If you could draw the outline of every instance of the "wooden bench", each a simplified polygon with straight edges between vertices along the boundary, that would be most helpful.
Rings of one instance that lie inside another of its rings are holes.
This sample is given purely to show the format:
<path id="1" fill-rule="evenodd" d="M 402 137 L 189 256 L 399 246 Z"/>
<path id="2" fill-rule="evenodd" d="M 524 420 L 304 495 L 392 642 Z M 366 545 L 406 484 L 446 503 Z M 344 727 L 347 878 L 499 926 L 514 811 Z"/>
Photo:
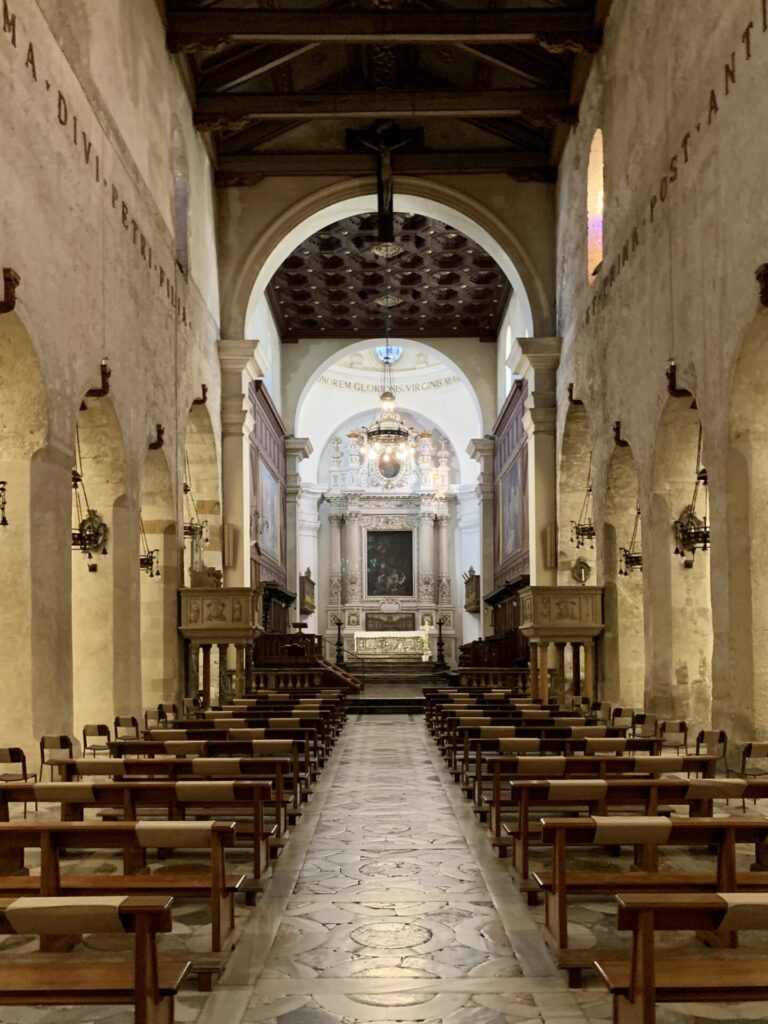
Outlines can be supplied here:
<path id="1" fill-rule="evenodd" d="M 747 891 L 768 888 L 768 865 L 765 849 L 768 838 L 768 820 L 739 818 L 593 817 L 579 819 L 542 819 L 542 843 L 553 846 L 552 871 L 534 871 L 533 876 L 545 894 L 545 937 L 555 952 L 556 964 L 568 970 L 570 984 L 579 984 L 580 970 L 595 959 L 593 950 L 569 950 L 567 911 L 569 896 L 610 896 L 623 891 L 653 892 L 686 891 Z M 634 847 L 633 870 L 568 870 L 566 852 L 568 846 L 616 846 L 629 845 Z M 663 846 L 697 847 L 714 853 L 715 862 L 707 871 L 679 872 L 659 869 L 659 848 Z M 742 844 L 755 845 L 755 870 L 736 871 L 736 847 Z"/>
<path id="2" fill-rule="evenodd" d="M 707 755 L 687 755 L 680 757 L 667 755 L 634 757 L 623 755 L 584 754 L 583 755 L 535 757 L 524 755 L 503 755 L 488 758 L 484 771 L 476 780 L 475 799 L 475 812 L 482 821 L 487 814 L 492 841 L 497 847 L 501 856 L 505 855 L 507 843 L 501 843 L 503 814 L 512 806 L 506 783 L 523 778 L 534 779 L 575 778 L 607 778 L 619 776 L 657 777 L 668 772 L 685 772 L 709 778 L 714 777 L 715 757 Z"/>
<path id="3" fill-rule="evenodd" d="M 271 784 L 266 781 L 241 780 L 133 781 L 108 781 L 29 784 L 15 783 L 0 787 L 0 822 L 10 822 L 10 808 L 13 803 L 53 802 L 61 804 L 60 817 L 61 821 L 83 821 L 85 809 L 116 811 L 124 821 L 137 821 L 149 811 L 155 814 L 162 810 L 168 820 L 182 820 L 204 814 L 205 819 L 227 820 L 236 815 L 237 840 L 247 842 L 252 850 L 252 872 L 254 880 L 260 879 L 270 862 L 270 839 L 276 838 L 276 826 L 265 829 L 263 807 L 271 794 Z"/>
<path id="4" fill-rule="evenodd" d="M 656 1024 L 656 1003 L 748 1002 L 768 1000 L 768 974 L 765 955 L 746 959 L 715 960 L 704 952 L 694 958 L 670 956 L 666 947 L 662 956 L 657 957 L 655 939 L 656 932 L 685 931 L 720 933 L 768 928 L 768 896 L 764 894 L 745 895 L 728 893 L 715 893 L 698 895 L 666 893 L 642 894 L 618 894 L 617 929 L 633 932 L 630 962 L 619 962 L 600 956 L 593 965 L 613 996 L 613 1024 Z"/>
<path id="5" fill-rule="evenodd" d="M 212 932 L 211 943 L 213 952 L 219 952 L 234 926 L 234 895 L 245 883 L 245 874 L 226 874 L 225 849 L 235 846 L 236 826 L 230 822 L 144 822 L 132 823 L 87 823 L 76 822 L 0 823 L 0 850 L 7 855 L 10 851 L 21 852 L 22 871 L 25 849 L 40 848 L 40 875 L 0 875 L 0 895 L 83 896 L 124 894 L 137 895 L 167 894 L 178 898 L 207 899 L 211 909 Z M 186 873 L 182 870 L 154 874 L 145 873 L 147 848 L 208 850 L 210 860 L 210 872 Z M 61 854 L 70 849 L 91 850 L 123 850 L 124 874 L 78 874 L 61 872 Z"/>
<path id="6" fill-rule="evenodd" d="M 203 757 L 162 756 L 153 758 L 63 759 L 58 762 L 61 779 L 67 782 L 93 775 L 124 779 L 142 780 L 165 779 L 173 780 L 232 779 L 266 780 L 272 782 L 272 795 L 265 803 L 273 810 L 278 839 L 286 833 L 289 812 L 296 808 L 300 797 L 300 773 L 296 758 L 276 757 L 209 758 Z"/>
<path id="7" fill-rule="evenodd" d="M 52 959 L 27 955 L 23 961 L 0 961 L 0 1006 L 133 1005 L 135 1024 L 174 1024 L 174 998 L 190 967 L 189 961 L 158 959 L 155 935 L 172 931 L 171 907 L 173 902 L 168 896 L 117 896 L 109 898 L 30 898 L 0 899 L 0 934 L 36 934 L 63 935 L 88 933 L 133 934 L 133 955 L 131 961 Z"/>

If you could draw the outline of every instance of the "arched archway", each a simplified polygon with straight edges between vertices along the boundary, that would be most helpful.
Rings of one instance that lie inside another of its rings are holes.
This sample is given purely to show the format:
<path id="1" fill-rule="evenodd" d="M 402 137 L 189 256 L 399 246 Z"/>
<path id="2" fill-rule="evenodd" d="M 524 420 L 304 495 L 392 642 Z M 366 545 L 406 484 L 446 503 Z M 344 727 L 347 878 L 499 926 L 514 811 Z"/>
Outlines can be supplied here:
<path id="1" fill-rule="evenodd" d="M 640 528 L 637 518 L 638 496 L 638 473 L 631 449 L 628 445 L 615 447 L 609 463 L 604 509 L 602 553 L 603 557 L 605 631 L 603 640 L 604 698 L 639 709 L 644 707 L 645 677 L 645 652 L 643 573 L 641 567 L 629 567 L 622 559 L 621 548 L 629 550 L 636 525 L 638 533 L 636 550 L 642 551 Z"/>
<path id="2" fill-rule="evenodd" d="M 222 568 L 221 505 L 219 479 L 219 465 L 214 432 L 207 406 L 202 404 L 192 404 L 188 417 L 184 447 L 183 516 L 185 530 L 184 585 L 189 586 L 193 552 L 190 526 L 196 523 L 202 529 L 206 565 L 216 568 Z"/>
<path id="3" fill-rule="evenodd" d="M 126 470 L 122 428 L 109 397 L 85 397 L 77 416 L 73 467 L 81 481 L 72 490 L 72 530 L 86 536 L 89 513 L 97 513 L 107 529 L 94 547 L 72 547 L 72 633 L 74 725 L 78 736 L 85 723 L 111 723 L 115 715 L 133 712 L 140 700 L 138 656 L 139 642 L 135 604 L 138 564 L 138 542 L 135 517 L 126 493 Z"/>
<path id="4" fill-rule="evenodd" d="M 171 476 L 162 450 L 149 450 L 144 464 L 141 483 L 140 532 L 140 555 L 146 558 L 148 552 L 152 553 L 140 573 L 142 702 L 144 707 L 153 707 L 160 703 L 171 703 L 178 698 L 178 641 L 177 628 L 178 545 Z"/>
<path id="5" fill-rule="evenodd" d="M 653 468 L 653 490 L 644 533 L 645 577 L 648 596 L 646 611 L 651 624 L 646 709 L 666 718 L 686 719 L 690 730 L 708 727 L 711 721 L 712 677 L 711 668 L 713 637 L 712 626 L 709 553 L 698 550 L 694 559 L 677 557 L 674 552 L 677 545 L 673 524 L 692 501 L 697 471 L 697 457 L 701 436 L 701 422 L 697 406 L 690 395 L 667 398 L 657 429 Z M 700 497 L 696 513 L 701 517 L 704 503 Z"/>
<path id="6" fill-rule="evenodd" d="M 483 435 L 483 420 L 477 395 L 467 376 L 459 366 L 437 349 L 425 343 L 402 338 L 398 343 L 436 358 L 461 381 L 461 388 L 452 388 L 449 406 L 437 391 L 398 394 L 398 409 L 432 421 L 448 438 L 457 454 L 461 483 L 468 484 L 477 481 L 478 465 L 465 453 L 469 440 Z M 303 481 L 316 479 L 320 455 L 340 423 L 367 412 L 374 416 L 370 393 L 364 392 L 340 392 L 333 417 L 327 416 L 327 394 L 317 380 L 335 364 L 356 352 L 383 343 L 378 339 L 368 339 L 347 346 L 334 352 L 309 373 L 296 407 L 296 436 L 309 437 L 313 447 L 313 454 L 299 466 Z M 372 377 L 373 384 L 378 386 L 378 377 Z"/>
<path id="7" fill-rule="evenodd" d="M 591 472 L 592 456 L 588 417 L 584 407 L 581 403 L 568 406 L 562 440 L 559 464 L 558 495 L 558 582 L 562 585 L 573 585 L 571 570 L 576 559 L 585 559 L 594 570 L 596 562 L 596 536 L 578 538 L 574 524 L 585 525 L 592 522 L 594 511 L 591 490 Z"/>
<path id="8" fill-rule="evenodd" d="M 768 440 L 768 412 L 764 398 L 768 384 L 768 362 L 765 357 L 768 317 L 763 313 L 757 319 L 745 338 L 734 372 L 731 391 L 731 411 L 727 465 L 728 578 L 730 614 L 729 640 L 731 667 L 730 691 L 717 711 L 718 725 L 725 725 L 731 736 L 747 739 L 768 737 L 768 584 L 758 553 L 764 550 L 768 536 L 768 468 L 765 457 Z M 721 722 L 724 713 L 729 720 Z"/>
<path id="9" fill-rule="evenodd" d="M 69 614 L 69 508 L 71 501 L 71 469 L 69 455 L 51 445 L 48 400 L 40 363 L 31 337 L 19 314 L 11 313 L 0 315 L 0 479 L 6 482 L 8 527 L 0 527 L 0 573 L 5 582 L 0 591 L 0 632 L 3 636 L 4 686 L 4 708 L 0 730 L 0 744 L 21 745 L 33 763 L 36 743 L 43 733 L 71 730 L 72 707 Z"/>

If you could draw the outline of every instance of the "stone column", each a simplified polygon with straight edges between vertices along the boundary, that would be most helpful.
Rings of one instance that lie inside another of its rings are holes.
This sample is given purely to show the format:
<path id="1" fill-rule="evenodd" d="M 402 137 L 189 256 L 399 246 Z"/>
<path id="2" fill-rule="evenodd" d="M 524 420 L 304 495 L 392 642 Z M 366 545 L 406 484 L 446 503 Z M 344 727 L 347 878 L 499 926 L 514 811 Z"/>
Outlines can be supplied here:
<path id="1" fill-rule="evenodd" d="M 309 567 L 316 584 L 315 590 L 316 612 L 301 617 L 307 620 L 309 633 L 318 633 L 319 609 L 326 604 L 326 596 L 325 581 L 319 578 L 318 534 L 320 521 L 318 511 L 319 503 L 322 499 L 322 489 L 315 484 L 303 484 L 298 507 L 298 536 L 297 559 L 300 575 Z M 322 621 L 328 621 L 325 616 Z"/>
<path id="2" fill-rule="evenodd" d="M 549 645 L 547 641 L 539 641 L 539 695 L 546 704 L 550 696 L 549 691 L 548 659 Z"/>
<path id="3" fill-rule="evenodd" d="M 539 653 L 538 642 L 534 640 L 530 640 L 529 645 L 529 662 L 530 684 L 530 694 L 533 699 L 538 698 L 539 694 L 539 677 L 538 679 Z"/>
<path id="4" fill-rule="evenodd" d="M 203 695 L 202 704 L 203 708 L 210 708 L 211 704 L 211 643 L 202 643 L 201 646 L 203 654 L 203 670 L 202 687 Z"/>
<path id="5" fill-rule="evenodd" d="M 298 530 L 299 512 L 298 507 L 301 497 L 301 481 L 298 468 L 299 462 L 308 457 L 312 452 L 312 446 L 308 438 L 299 438 L 290 436 L 285 439 L 286 457 L 286 565 L 288 589 L 297 594 L 296 612 L 300 619 L 298 600 L 299 574 L 305 567 L 300 566 L 298 560 Z"/>
<path id="6" fill-rule="evenodd" d="M 526 378 L 528 386 L 527 410 L 523 420 L 528 439 L 528 514 L 530 553 L 530 585 L 556 586 L 556 551 L 552 551 L 549 540 L 555 536 L 556 522 L 556 376 L 560 358 L 561 341 L 559 337 L 517 338 L 508 361 L 508 366 L 517 374 Z"/>
<path id="7" fill-rule="evenodd" d="M 451 567 L 449 537 L 450 520 L 447 509 L 437 517 L 438 537 L 438 558 L 439 574 L 437 592 L 438 603 L 443 606 L 452 606 L 451 583 Z"/>
<path id="8" fill-rule="evenodd" d="M 218 643 L 219 661 L 218 665 L 219 669 L 219 703 L 223 703 L 224 699 L 229 699 L 232 695 L 230 691 L 229 680 L 227 674 L 227 658 L 229 643 Z"/>
<path id="9" fill-rule="evenodd" d="M 341 549 L 341 533 L 343 518 L 339 512 L 330 514 L 328 521 L 330 530 L 330 562 L 331 570 L 329 580 L 328 598 L 329 606 L 338 608 L 340 611 L 342 600 L 342 585 L 341 566 L 342 562 Z"/>
<path id="10" fill-rule="evenodd" d="M 457 496 L 458 506 L 457 529 L 461 553 L 459 563 L 460 571 L 465 572 L 481 565 L 480 522 L 480 512 L 476 498 L 475 489 L 469 490 L 459 486 Z M 471 613 L 463 610 L 464 598 L 462 586 L 459 582 L 458 618 L 462 626 L 459 643 L 467 643 L 480 638 L 482 611 Z"/>
<path id="11" fill-rule="evenodd" d="M 574 695 L 582 695 L 582 687 L 580 665 L 580 655 L 581 647 L 579 642 L 575 641 L 571 643 L 572 651 L 572 673 L 573 679 L 572 684 Z"/>
<path id="12" fill-rule="evenodd" d="M 223 523 L 233 527 L 233 551 L 225 553 L 230 556 L 224 560 L 224 586 L 251 586 L 250 549 L 251 536 L 250 519 L 250 460 L 248 438 L 250 417 L 247 413 L 246 400 L 249 383 L 261 374 L 254 357 L 258 342 L 238 340 L 221 340 L 217 346 L 221 370 L 222 474 Z"/>
<path id="13" fill-rule="evenodd" d="M 356 513 L 346 515 L 345 521 L 347 570 L 346 579 L 346 591 L 345 602 L 351 604 L 361 602 L 363 591 L 362 571 L 363 573 L 361 541 L 362 529 L 360 516 Z"/>
<path id="14" fill-rule="evenodd" d="M 488 434 L 483 438 L 470 440 L 467 450 L 468 454 L 481 464 L 476 493 L 480 508 L 480 536 L 482 557 L 480 569 L 481 581 L 481 594 L 490 593 L 494 588 L 496 548 L 494 541 L 494 461 L 495 439 Z M 492 634 L 492 613 L 490 608 L 483 602 L 481 636 Z"/>
<path id="15" fill-rule="evenodd" d="M 433 511 L 422 511 L 419 517 L 418 560 L 419 564 L 419 586 L 418 590 L 419 600 L 431 604 L 435 602 L 434 536 L 435 520 L 435 515 Z"/>
<path id="16" fill-rule="evenodd" d="M 197 697 L 199 690 L 199 658 L 200 644 L 190 640 L 189 647 L 189 679 L 188 683 L 189 689 L 188 696 L 193 698 Z"/>
<path id="17" fill-rule="evenodd" d="M 590 703 L 594 698 L 595 658 L 595 644 L 592 639 L 584 640 L 584 683 L 582 692 L 583 696 L 589 697 Z"/>

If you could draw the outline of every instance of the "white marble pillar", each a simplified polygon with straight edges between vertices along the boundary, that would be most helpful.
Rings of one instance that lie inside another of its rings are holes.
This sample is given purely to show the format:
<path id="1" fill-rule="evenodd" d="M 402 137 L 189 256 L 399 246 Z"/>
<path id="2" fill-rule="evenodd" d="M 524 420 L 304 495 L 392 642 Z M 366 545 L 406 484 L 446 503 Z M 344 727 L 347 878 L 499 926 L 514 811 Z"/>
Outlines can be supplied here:
<path id="1" fill-rule="evenodd" d="M 435 514 L 433 510 L 422 510 L 419 519 L 418 553 L 419 575 L 418 593 L 420 601 L 432 604 L 436 602 L 436 577 L 434 561 L 435 535 Z"/>
<path id="2" fill-rule="evenodd" d="M 362 574 L 363 570 L 362 557 L 362 527 L 360 515 L 352 512 L 345 517 L 346 556 L 347 562 L 345 602 L 351 604 L 359 603 L 362 599 L 363 589 L 363 583 Z"/>
<path id="3" fill-rule="evenodd" d="M 341 534 L 343 518 L 339 511 L 333 510 L 328 520 L 330 532 L 330 565 L 331 569 L 329 577 L 328 602 L 330 608 L 340 609 L 342 601 L 342 577 L 341 568 L 342 564 L 341 543 Z"/>
<path id="4" fill-rule="evenodd" d="M 451 582 L 452 578 L 450 552 L 450 518 L 447 503 L 443 502 L 439 511 L 437 519 L 438 541 L 438 561 L 439 571 L 438 575 L 437 598 L 438 604 L 442 606 L 452 606 Z"/>
<path id="5" fill-rule="evenodd" d="M 239 340 L 222 340 L 217 344 L 221 373 L 222 402 L 221 411 L 222 435 L 222 486 L 223 522 L 233 527 L 233 549 L 229 554 L 230 564 L 224 564 L 224 586 L 251 586 L 250 551 L 250 494 L 251 490 L 248 436 L 250 426 L 246 400 L 249 383 L 261 374 L 255 359 L 255 352 L 258 342 Z"/>
<path id="6" fill-rule="evenodd" d="M 285 439 L 286 459 L 286 568 L 288 589 L 297 594 L 297 601 L 294 610 L 300 620 L 301 616 L 298 603 L 299 575 L 307 567 L 299 564 L 298 553 L 298 533 L 299 505 L 301 498 L 301 481 L 299 471 L 299 462 L 308 457 L 312 452 L 312 446 L 308 438 L 299 438 L 290 436 Z"/>
<path id="7" fill-rule="evenodd" d="M 324 603 L 325 583 L 320 577 L 319 568 L 318 535 L 320 519 L 318 509 L 322 496 L 322 488 L 312 484 L 302 484 L 298 507 L 298 521 L 297 558 L 300 574 L 309 568 L 316 584 L 315 591 L 317 608 Z M 303 617 L 308 623 L 307 632 L 318 633 L 318 610 Z"/>
<path id="8" fill-rule="evenodd" d="M 530 558 L 530 581 L 532 585 L 556 586 L 556 545 L 548 540 L 555 537 L 556 511 L 556 379 L 562 340 L 558 337 L 517 338 L 507 364 L 515 373 L 526 378 L 528 387 L 524 425 L 528 439 L 528 511 Z"/>
<path id="9" fill-rule="evenodd" d="M 482 556 L 480 561 L 481 595 L 493 591 L 495 566 L 494 522 L 493 518 L 494 502 L 494 461 L 495 439 L 488 435 L 483 438 L 471 440 L 467 448 L 468 454 L 481 464 L 477 487 L 475 492 L 480 509 L 480 541 Z M 483 602 L 481 616 L 481 636 L 491 635 L 492 631 L 491 609 Z"/>
<path id="10" fill-rule="evenodd" d="M 463 574 L 471 568 L 477 572 L 477 567 L 482 566 L 481 527 L 481 513 L 474 487 L 464 485 L 458 488 L 457 497 L 458 504 L 456 558 L 454 573 L 457 579 L 463 578 Z M 463 608 L 464 603 L 463 586 L 460 584 L 460 619 L 462 627 L 459 643 L 467 643 L 481 638 L 482 612 L 474 613 L 467 612 Z"/>

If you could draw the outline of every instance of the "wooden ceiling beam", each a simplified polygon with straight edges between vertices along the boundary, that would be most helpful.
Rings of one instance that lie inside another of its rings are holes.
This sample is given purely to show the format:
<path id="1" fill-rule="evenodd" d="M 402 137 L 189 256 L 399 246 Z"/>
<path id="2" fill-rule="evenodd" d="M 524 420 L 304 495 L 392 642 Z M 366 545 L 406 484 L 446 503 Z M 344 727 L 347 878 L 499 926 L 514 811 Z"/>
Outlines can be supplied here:
<path id="1" fill-rule="evenodd" d="M 406 175 L 489 173 L 510 173 L 548 168 L 549 155 L 547 150 L 511 151 L 492 150 L 488 151 L 438 151 L 393 153 L 392 158 L 394 173 Z M 280 176 L 345 174 L 350 175 L 375 175 L 375 160 L 371 154 L 340 152 L 313 152 L 260 153 L 223 157 L 218 160 L 217 170 L 226 175 Z"/>
<path id="2" fill-rule="evenodd" d="M 466 44 L 456 44 L 456 48 L 477 60 L 487 63 L 504 71 L 521 77 L 533 83 L 553 87 L 562 87 L 567 83 L 568 75 L 553 59 L 546 60 L 536 51 L 519 47 L 500 46 L 492 47 L 479 47 Z"/>
<path id="3" fill-rule="evenodd" d="M 443 91 L 373 93 L 348 93 L 247 94 L 239 93 L 200 95 L 196 104 L 195 123 L 202 129 L 219 129 L 260 120 L 358 119 L 397 117 L 439 118 L 454 117 L 506 118 L 524 115 L 543 115 L 558 121 L 574 122 L 575 115 L 566 90 L 515 89 L 473 92 Z"/>
<path id="4" fill-rule="evenodd" d="M 592 11 L 539 7 L 489 11 L 445 10 L 437 20 L 430 12 L 401 10 L 394 12 L 349 11 L 287 12 L 282 11 L 218 7 L 212 8 L 176 7 L 169 11 L 168 46 L 171 51 L 241 42 L 401 44 L 502 43 L 537 43 L 543 38 L 593 47 L 600 43 L 600 29 L 595 25 Z"/>
<path id="5" fill-rule="evenodd" d="M 316 44 L 293 45 L 272 44 L 264 46 L 255 46 L 203 68 L 198 75 L 199 89 L 208 92 L 216 92 L 233 88 L 271 71 L 282 65 L 305 55 L 315 49 Z"/>

